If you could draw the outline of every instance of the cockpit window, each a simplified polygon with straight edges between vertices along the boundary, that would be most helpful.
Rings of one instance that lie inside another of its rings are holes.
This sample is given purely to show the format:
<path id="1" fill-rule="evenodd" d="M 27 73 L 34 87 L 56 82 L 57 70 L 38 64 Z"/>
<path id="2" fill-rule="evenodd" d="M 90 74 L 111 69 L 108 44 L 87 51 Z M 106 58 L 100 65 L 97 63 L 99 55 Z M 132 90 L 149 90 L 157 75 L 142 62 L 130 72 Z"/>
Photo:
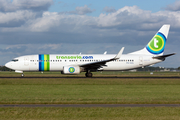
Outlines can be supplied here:
<path id="1" fill-rule="evenodd" d="M 11 61 L 17 62 L 18 60 L 19 59 L 14 59 Z"/>

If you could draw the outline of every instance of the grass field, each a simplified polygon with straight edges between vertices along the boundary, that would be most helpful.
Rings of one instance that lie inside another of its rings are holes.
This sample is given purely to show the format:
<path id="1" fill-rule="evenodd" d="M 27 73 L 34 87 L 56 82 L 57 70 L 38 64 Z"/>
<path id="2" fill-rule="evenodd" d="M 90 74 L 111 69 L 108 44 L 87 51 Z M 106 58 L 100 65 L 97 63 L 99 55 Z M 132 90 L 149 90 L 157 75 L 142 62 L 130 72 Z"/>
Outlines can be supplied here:
<path id="1" fill-rule="evenodd" d="M 16 119 L 21 120 L 45 120 L 43 119 L 50 120 L 179 120 L 180 118 L 180 113 L 179 115 L 180 108 L 163 107 L 157 108 L 145 108 L 141 107 L 143 108 L 0 108 L 0 119 L 3 120 L 12 120 Z"/>
<path id="2" fill-rule="evenodd" d="M 14 78 L 4 79 L 0 78 L 0 104 L 78 104 L 118 104 L 180 104 L 180 79 L 122 79 L 116 78 L 112 79 L 108 78 L 105 79 L 101 78 L 38 78 Z M 148 119 L 155 119 L 159 120 L 164 119 L 180 119 L 180 113 L 179 115 L 180 108 L 172 107 L 155 107 L 145 108 L 140 108 L 0 108 L 0 119 L 43 119 L 55 120 L 56 119 L 96 119 L 100 120 L 105 119 L 128 119 L 132 120 L 137 119 L 141 120 Z M 139 72 L 135 73 L 127 72 L 120 73 L 118 72 L 114 72 L 115 76 L 122 74 L 125 76 L 150 76 L 149 72 Z M 24 75 L 31 76 L 58 76 L 60 73 L 46 73 L 42 74 L 38 73 L 27 73 Z M 158 72 L 153 74 L 156 76 L 179 76 L 179 73 L 175 72 L 166 72 L 160 73 Z M 4 72 L 6 73 L 1 72 L 0 76 L 17 76 L 21 74 L 19 74 Z M 102 73 L 98 73 L 94 76 L 108 76 L 109 73 L 102 75 Z"/>
<path id="3" fill-rule="evenodd" d="M 113 78 L 115 79 L 107 78 L 106 79 L 100 78 L 17 78 L 5 79 L 0 78 L 0 104 L 99 104 L 97 103 L 106 104 L 180 104 L 180 79 L 123 79 Z M 38 73 L 26 73 L 30 76 L 39 75 Z M 166 73 L 167 75 L 172 76 L 179 73 Z M 140 74 L 145 74 L 142 72 L 140 73 L 132 73 L 133 75 Z M 124 72 L 124 74 L 132 74 L 129 72 Z M 2 75 L 8 75 L 8 72 Z M 50 73 L 45 73 L 44 75 L 49 74 Z M 10 73 L 16 75 L 18 74 Z M 58 73 L 53 73 L 56 75 Z"/>

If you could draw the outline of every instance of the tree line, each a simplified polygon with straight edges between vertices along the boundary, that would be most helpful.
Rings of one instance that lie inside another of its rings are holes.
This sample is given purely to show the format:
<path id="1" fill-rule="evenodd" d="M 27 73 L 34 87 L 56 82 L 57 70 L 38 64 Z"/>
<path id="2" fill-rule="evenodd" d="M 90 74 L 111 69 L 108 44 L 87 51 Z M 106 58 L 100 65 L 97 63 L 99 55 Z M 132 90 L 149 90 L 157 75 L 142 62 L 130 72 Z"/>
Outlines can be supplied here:
<path id="1" fill-rule="evenodd" d="M 15 71 L 4 66 L 0 66 L 0 71 Z"/>

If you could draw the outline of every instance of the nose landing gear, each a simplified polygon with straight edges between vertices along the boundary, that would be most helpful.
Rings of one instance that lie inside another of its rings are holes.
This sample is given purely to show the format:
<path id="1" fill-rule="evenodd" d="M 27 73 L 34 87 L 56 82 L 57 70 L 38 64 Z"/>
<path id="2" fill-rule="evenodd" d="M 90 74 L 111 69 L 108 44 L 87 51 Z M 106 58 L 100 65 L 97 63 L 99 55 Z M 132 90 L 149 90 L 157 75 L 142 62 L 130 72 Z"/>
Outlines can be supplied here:
<path id="1" fill-rule="evenodd" d="M 24 77 L 24 74 L 22 72 L 21 77 Z"/>

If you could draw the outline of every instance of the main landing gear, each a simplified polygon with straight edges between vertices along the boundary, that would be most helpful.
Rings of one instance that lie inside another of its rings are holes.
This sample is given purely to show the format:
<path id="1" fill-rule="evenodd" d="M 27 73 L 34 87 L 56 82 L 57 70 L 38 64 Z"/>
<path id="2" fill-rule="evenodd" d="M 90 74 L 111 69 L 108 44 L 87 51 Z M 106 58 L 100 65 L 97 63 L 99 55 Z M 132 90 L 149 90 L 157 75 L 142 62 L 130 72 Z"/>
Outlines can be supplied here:
<path id="1" fill-rule="evenodd" d="M 87 71 L 85 75 L 87 77 L 92 77 L 93 74 L 89 71 Z"/>

